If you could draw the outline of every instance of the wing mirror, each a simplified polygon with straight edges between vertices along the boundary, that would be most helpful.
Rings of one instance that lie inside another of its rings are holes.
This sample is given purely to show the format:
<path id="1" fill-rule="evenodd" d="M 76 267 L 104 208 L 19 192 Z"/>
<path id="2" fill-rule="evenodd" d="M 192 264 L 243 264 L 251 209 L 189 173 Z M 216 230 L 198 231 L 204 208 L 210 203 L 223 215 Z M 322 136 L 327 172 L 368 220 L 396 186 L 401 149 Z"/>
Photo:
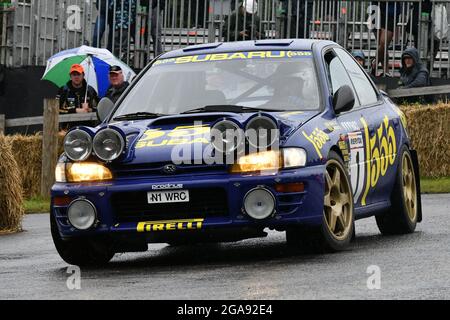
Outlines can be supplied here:
<path id="1" fill-rule="evenodd" d="M 102 122 L 106 119 L 113 109 L 114 108 L 114 104 L 109 98 L 105 97 L 101 99 L 97 107 L 97 116 L 100 122 Z"/>
<path id="2" fill-rule="evenodd" d="M 355 102 L 355 96 L 352 89 L 347 85 L 343 85 L 345 86 L 340 87 L 334 95 L 333 98 L 333 104 L 334 110 L 336 114 L 347 111 L 351 110 L 354 106 Z"/>

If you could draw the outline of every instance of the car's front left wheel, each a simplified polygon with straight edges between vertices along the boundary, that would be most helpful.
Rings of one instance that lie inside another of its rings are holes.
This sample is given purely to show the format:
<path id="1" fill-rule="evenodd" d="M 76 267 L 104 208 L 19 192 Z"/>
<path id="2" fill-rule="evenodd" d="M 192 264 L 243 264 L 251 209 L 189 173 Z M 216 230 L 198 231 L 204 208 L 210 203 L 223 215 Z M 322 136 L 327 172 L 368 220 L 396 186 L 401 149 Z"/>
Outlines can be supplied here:
<path id="1" fill-rule="evenodd" d="M 418 192 L 415 172 L 411 154 L 407 146 L 403 146 L 400 153 L 400 159 L 395 182 L 391 198 L 391 208 L 382 214 L 376 216 L 377 225 L 380 231 L 384 235 L 405 234 L 415 232 L 418 219 L 418 204 L 420 195 Z"/>
<path id="2" fill-rule="evenodd" d="M 66 240 L 62 239 L 59 233 L 55 218 L 51 213 L 50 218 L 51 233 L 57 251 L 62 259 L 69 264 L 80 266 L 99 266 L 107 264 L 113 257 L 115 253 L 109 248 L 106 242 L 101 240 L 95 241 L 92 239 L 74 239 Z"/>
<path id="3" fill-rule="evenodd" d="M 286 234 L 288 245 L 300 246 L 308 251 L 323 252 L 332 252 L 344 250 L 350 243 L 354 234 L 354 217 L 353 194 L 348 175 L 343 162 L 339 155 L 331 150 L 326 166 L 326 170 L 324 174 L 325 182 L 323 216 L 321 225 L 317 227 L 307 227 L 305 226 L 288 229 Z"/>

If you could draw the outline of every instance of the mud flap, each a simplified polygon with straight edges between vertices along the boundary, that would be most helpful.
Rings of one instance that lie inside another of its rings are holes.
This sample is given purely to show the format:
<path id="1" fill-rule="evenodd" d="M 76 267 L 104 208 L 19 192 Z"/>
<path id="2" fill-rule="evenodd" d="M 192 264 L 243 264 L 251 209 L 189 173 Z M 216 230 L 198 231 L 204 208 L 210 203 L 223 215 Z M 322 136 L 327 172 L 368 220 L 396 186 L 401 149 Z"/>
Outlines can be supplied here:
<path id="1" fill-rule="evenodd" d="M 418 208 L 417 206 L 418 213 L 418 217 L 417 222 L 421 222 L 422 220 L 422 212 L 421 195 L 420 180 L 419 163 L 418 156 L 416 150 L 410 149 L 410 152 L 414 168 L 414 172 L 416 177 L 416 187 L 418 196 L 417 199 Z"/>

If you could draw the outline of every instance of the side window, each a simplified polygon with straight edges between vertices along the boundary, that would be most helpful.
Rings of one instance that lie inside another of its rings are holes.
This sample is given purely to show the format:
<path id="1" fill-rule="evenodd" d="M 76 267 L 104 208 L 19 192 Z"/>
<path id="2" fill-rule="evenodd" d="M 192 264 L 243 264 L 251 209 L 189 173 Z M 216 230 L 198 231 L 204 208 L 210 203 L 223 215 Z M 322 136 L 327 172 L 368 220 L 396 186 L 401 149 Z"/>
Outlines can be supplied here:
<path id="1" fill-rule="evenodd" d="M 331 87 L 331 92 L 334 96 L 338 89 L 345 85 L 347 85 L 354 91 L 354 88 L 352 82 L 349 77 L 345 68 L 341 61 L 333 51 L 329 51 L 325 53 L 324 59 L 327 65 L 328 71 L 328 76 Z M 356 93 L 354 92 L 355 95 L 355 107 L 358 107 L 360 105 L 358 101 Z"/>
<path id="2" fill-rule="evenodd" d="M 362 105 L 370 105 L 376 103 L 378 99 L 377 93 L 368 79 L 367 76 L 361 69 L 358 65 L 350 56 L 347 52 L 339 48 L 335 48 L 334 50 L 344 64 L 347 71 L 350 76 L 354 86 L 358 94 L 359 99 Z"/>

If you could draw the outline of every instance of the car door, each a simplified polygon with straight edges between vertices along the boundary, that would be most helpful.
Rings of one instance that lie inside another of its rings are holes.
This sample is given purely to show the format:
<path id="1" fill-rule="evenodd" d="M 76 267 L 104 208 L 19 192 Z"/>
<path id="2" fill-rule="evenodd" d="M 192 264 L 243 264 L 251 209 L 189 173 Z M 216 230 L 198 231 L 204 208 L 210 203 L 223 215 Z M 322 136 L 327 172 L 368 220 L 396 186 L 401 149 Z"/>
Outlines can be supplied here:
<path id="1" fill-rule="evenodd" d="M 355 104 L 352 110 L 337 115 L 336 122 L 336 126 L 340 132 L 340 139 L 338 144 L 349 172 L 355 204 L 360 205 L 365 185 L 365 178 L 366 172 L 365 167 L 365 163 L 364 134 L 363 122 L 359 121 L 362 117 L 360 101 L 352 81 L 343 63 L 336 53 L 332 48 L 324 53 L 324 59 L 327 67 L 328 79 L 330 92 L 333 96 L 341 86 L 347 85 L 353 90 L 355 97 Z"/>
<path id="2" fill-rule="evenodd" d="M 349 132 L 350 157 L 354 162 L 351 166 L 351 173 L 356 172 L 361 173 L 364 169 L 363 179 L 358 178 L 358 181 L 364 180 L 363 186 L 358 185 L 358 192 L 361 191 L 359 200 L 362 206 L 390 201 L 389 196 L 392 189 L 392 174 L 395 174 L 395 164 L 396 152 L 398 148 L 396 140 L 396 130 L 399 130 L 398 121 L 398 117 L 386 103 L 366 74 L 355 60 L 346 51 L 341 48 L 335 48 L 334 50 L 339 58 L 342 62 L 351 80 L 354 87 L 360 103 L 359 111 L 361 115 L 359 121 L 362 129 L 358 136 L 362 135 L 364 139 L 357 139 L 355 134 Z M 355 170 L 354 163 L 358 163 L 358 170 Z M 360 159 L 364 159 L 362 166 Z M 354 156 L 359 158 L 354 160 Z M 355 181 L 355 176 L 351 178 Z M 352 149 L 355 146 L 356 150 Z"/>

